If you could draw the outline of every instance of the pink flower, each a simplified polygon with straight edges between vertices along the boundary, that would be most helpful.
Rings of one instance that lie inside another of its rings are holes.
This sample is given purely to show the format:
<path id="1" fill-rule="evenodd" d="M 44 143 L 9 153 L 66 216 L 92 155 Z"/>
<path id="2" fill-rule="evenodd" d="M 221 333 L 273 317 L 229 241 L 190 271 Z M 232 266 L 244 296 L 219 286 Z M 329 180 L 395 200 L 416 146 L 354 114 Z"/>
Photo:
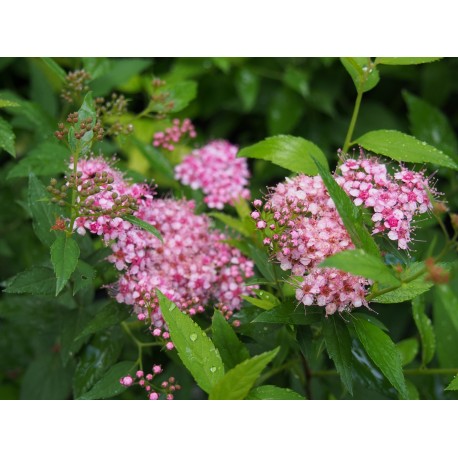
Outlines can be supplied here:
<path id="1" fill-rule="evenodd" d="M 223 209 L 225 204 L 233 205 L 240 197 L 247 199 L 251 196 L 247 188 L 248 184 L 249 172 L 246 158 L 236 158 L 238 148 L 224 140 L 216 140 L 203 147 L 194 151 L 183 159 L 182 163 L 175 168 L 175 177 L 185 185 L 189 186 L 193 189 L 201 189 L 205 195 L 204 202 L 211 208 Z"/>
<path id="2" fill-rule="evenodd" d="M 171 151 L 175 149 L 174 145 L 178 144 L 181 140 L 183 136 L 187 135 L 191 138 L 195 138 L 196 134 L 195 129 L 192 123 L 189 119 L 184 119 L 181 124 L 179 119 L 174 119 L 172 127 L 166 128 L 164 132 L 158 132 L 154 134 L 153 143 L 153 147 L 160 147 L 166 150 Z"/>

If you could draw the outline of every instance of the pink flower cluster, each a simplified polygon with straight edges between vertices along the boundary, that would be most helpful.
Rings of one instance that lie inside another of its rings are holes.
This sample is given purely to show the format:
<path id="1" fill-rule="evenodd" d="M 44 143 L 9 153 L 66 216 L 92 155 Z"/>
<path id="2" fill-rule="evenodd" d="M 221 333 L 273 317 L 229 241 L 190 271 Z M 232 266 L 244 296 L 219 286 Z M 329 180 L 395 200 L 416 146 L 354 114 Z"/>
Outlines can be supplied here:
<path id="1" fill-rule="evenodd" d="M 361 157 L 357 159 L 349 159 L 337 168 L 342 175 L 334 177 L 340 186 L 352 197 L 355 205 L 369 208 L 373 211 L 372 220 L 374 224 L 373 233 L 387 233 L 389 239 L 397 242 L 399 249 L 407 249 L 411 240 L 412 220 L 415 215 L 424 213 L 433 208 L 428 193 L 437 194 L 425 176 L 423 172 L 414 172 L 404 167 L 392 176 L 388 174 L 385 164 L 378 162 L 376 158 L 367 158 Z"/>
<path id="2" fill-rule="evenodd" d="M 293 275 L 305 277 L 296 290 L 296 298 L 305 305 L 315 304 L 326 307 L 326 313 L 330 314 L 366 305 L 365 294 L 370 281 L 335 269 L 317 267 L 325 258 L 343 250 L 355 248 L 329 195 L 321 178 L 300 175 L 275 187 L 263 208 L 260 199 L 253 202 L 256 209 L 251 215 L 256 222 L 256 227 L 264 232 L 264 244 L 270 248 L 283 270 L 291 270 Z M 433 207 L 428 194 L 438 194 L 422 172 L 414 172 L 403 167 L 391 177 L 385 165 L 374 158 L 365 158 L 362 154 L 359 159 L 348 159 L 337 169 L 342 175 L 335 175 L 335 180 L 349 195 L 357 206 L 363 205 L 373 211 L 374 233 L 386 233 L 391 240 L 397 240 L 399 249 L 407 249 L 411 238 L 413 216 L 429 211 Z"/>
<path id="3" fill-rule="evenodd" d="M 195 129 L 190 119 L 185 118 L 181 123 L 179 119 L 174 119 L 172 127 L 166 128 L 164 132 L 158 132 L 154 134 L 153 139 L 153 146 L 160 147 L 169 151 L 173 151 L 175 148 L 174 144 L 179 143 L 184 135 L 188 134 L 189 138 L 196 138 L 196 133 Z"/>
<path id="4" fill-rule="evenodd" d="M 129 387 L 135 385 L 137 385 L 144 388 L 150 400 L 158 400 L 162 393 L 167 401 L 175 399 L 173 393 L 181 389 L 180 385 L 176 383 L 175 378 L 170 376 L 168 380 L 161 382 L 160 387 L 154 386 L 153 381 L 158 374 L 162 373 L 162 367 L 159 365 L 153 365 L 151 373 L 144 374 L 142 370 L 137 371 L 135 377 L 128 375 L 125 376 L 120 379 L 120 384 Z"/>
<path id="5" fill-rule="evenodd" d="M 155 296 L 156 288 L 189 314 L 203 312 L 206 304 L 213 303 L 230 311 L 240 308 L 242 302 L 241 295 L 250 294 L 251 287 L 244 284 L 244 279 L 253 276 L 253 263 L 242 255 L 239 250 L 226 244 L 224 234 L 210 227 L 210 220 L 207 216 L 194 214 L 194 201 L 153 198 L 153 193 L 146 185 L 130 184 L 123 180 L 123 176 L 101 159 L 80 160 L 78 167 L 82 173 L 81 186 L 97 171 L 102 169 L 114 178 L 112 185 L 114 190 L 136 197 L 138 209 L 134 215 L 154 226 L 162 235 L 163 243 L 152 234 L 119 218 L 111 218 L 107 216 L 86 216 L 77 218 L 75 225 L 80 235 L 86 231 L 103 236 L 106 243 L 110 242 L 112 254 L 107 258 L 122 272 L 116 287 L 116 301 L 132 305 L 139 318 L 148 322 L 154 336 L 161 336 L 167 340 L 169 336 Z M 93 196 L 94 203 L 91 207 L 111 208 L 114 199 L 102 192 Z"/>
<path id="6" fill-rule="evenodd" d="M 225 204 L 233 204 L 238 198 L 250 199 L 250 193 L 247 188 L 249 176 L 250 176 L 246 159 L 236 157 L 238 151 L 237 147 L 224 140 L 216 140 L 203 147 L 194 151 L 183 159 L 182 163 L 175 168 L 175 177 L 184 184 L 189 186 L 193 189 L 201 189 L 205 195 L 204 202 L 211 208 L 223 209 Z"/>
<path id="7" fill-rule="evenodd" d="M 260 199 L 254 202 L 256 209 L 251 215 L 256 222 L 257 228 L 264 231 L 264 244 L 270 248 L 283 270 L 291 270 L 294 276 L 305 277 L 297 286 L 296 298 L 305 305 L 317 304 L 325 307 L 327 315 L 368 304 L 364 298 L 369 281 L 337 270 L 317 267 L 325 258 L 340 251 L 354 247 L 331 198 L 328 194 L 321 177 L 298 176 L 279 184 L 274 189 L 263 208 Z"/>

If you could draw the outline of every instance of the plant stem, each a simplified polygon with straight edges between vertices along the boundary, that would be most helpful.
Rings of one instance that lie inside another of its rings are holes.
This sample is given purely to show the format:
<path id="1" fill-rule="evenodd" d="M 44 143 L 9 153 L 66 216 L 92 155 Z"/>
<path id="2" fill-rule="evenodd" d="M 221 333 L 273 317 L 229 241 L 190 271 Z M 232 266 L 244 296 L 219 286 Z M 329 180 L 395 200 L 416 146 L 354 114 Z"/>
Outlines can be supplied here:
<path id="1" fill-rule="evenodd" d="M 363 94 L 362 90 L 358 90 L 357 96 L 352 116 L 350 123 L 345 140 L 344 144 L 343 149 L 342 148 L 343 153 L 347 153 L 350 145 L 352 142 L 352 137 L 356 123 L 356 121 L 358 116 Z"/>

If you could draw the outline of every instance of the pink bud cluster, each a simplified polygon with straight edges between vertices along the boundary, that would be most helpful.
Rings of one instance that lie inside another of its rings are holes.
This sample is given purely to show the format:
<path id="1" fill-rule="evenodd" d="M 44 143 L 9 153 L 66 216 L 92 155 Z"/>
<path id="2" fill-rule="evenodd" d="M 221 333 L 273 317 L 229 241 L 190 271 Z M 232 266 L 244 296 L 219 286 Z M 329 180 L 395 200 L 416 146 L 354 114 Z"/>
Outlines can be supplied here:
<path id="1" fill-rule="evenodd" d="M 173 393 L 181 389 L 181 385 L 177 384 L 174 377 L 169 377 L 168 380 L 162 381 L 158 387 L 153 382 L 157 375 L 163 372 L 161 365 L 153 365 L 150 373 L 145 374 L 143 370 L 138 370 L 135 375 L 135 377 L 128 375 L 121 377 L 120 384 L 129 387 L 135 385 L 142 387 L 147 392 L 148 399 L 153 400 L 159 400 L 161 395 L 167 400 L 174 400 L 174 395 Z"/>
<path id="2" fill-rule="evenodd" d="M 270 248 L 283 270 L 291 270 L 293 275 L 303 277 L 296 290 L 296 298 L 306 306 L 314 304 L 325 307 L 327 315 L 361 306 L 367 304 L 364 298 L 369 281 L 334 269 L 325 269 L 317 267 L 320 262 L 337 252 L 354 247 L 332 200 L 329 195 L 321 178 L 299 175 L 292 179 L 287 178 L 285 183 L 276 185 L 263 208 L 260 199 L 254 202 L 256 209 L 251 215 L 256 222 L 256 226 L 264 232 L 264 244 Z"/>
<path id="3" fill-rule="evenodd" d="M 396 241 L 399 249 L 408 249 L 408 245 L 411 240 L 412 226 L 412 221 L 415 215 L 422 214 L 433 208 L 428 194 L 437 195 L 436 191 L 422 172 L 415 172 L 403 167 L 392 176 L 388 172 L 385 164 L 381 163 L 375 158 L 366 158 L 362 156 L 358 159 L 348 159 L 336 169 L 342 174 L 335 178 L 341 187 L 350 195 L 357 206 L 363 205 L 373 211 L 372 220 L 374 224 L 373 233 L 386 233 L 390 240 Z"/>
<path id="4" fill-rule="evenodd" d="M 240 198 L 249 199 L 251 194 L 247 188 L 249 176 L 250 176 L 246 159 L 236 157 L 238 151 L 237 147 L 224 140 L 216 140 L 203 147 L 194 151 L 183 159 L 182 163 L 175 168 L 175 177 L 184 184 L 189 186 L 193 189 L 201 189 L 205 195 L 204 202 L 211 208 L 223 209 L 225 204 L 232 204 Z"/>
<path id="5" fill-rule="evenodd" d="M 87 216 L 76 218 L 75 225 L 80 234 L 88 230 L 103 237 L 105 242 L 110 244 L 112 252 L 108 259 L 121 272 L 119 280 L 114 287 L 116 300 L 133 306 L 138 318 L 149 325 L 154 336 L 168 340 L 169 336 L 159 308 L 156 292 L 157 288 L 183 310 L 192 315 L 203 312 L 208 304 L 216 304 L 229 310 L 240 309 L 243 295 L 250 294 L 251 286 L 246 286 L 244 280 L 254 275 L 252 261 L 244 257 L 238 249 L 231 247 L 226 243 L 224 234 L 211 228 L 211 220 L 205 215 L 195 215 L 193 201 L 153 198 L 153 193 L 147 185 L 130 184 L 124 180 L 121 174 L 113 169 L 101 159 L 80 160 L 77 168 L 83 173 L 80 179 L 83 183 L 102 168 L 114 177 L 112 188 L 136 198 L 137 209 L 133 215 L 154 226 L 162 234 L 163 242 L 150 233 L 118 217 L 100 216 Z M 103 208 L 112 205 L 111 199 L 102 192 L 93 196 L 95 204 Z M 173 349 L 173 343 L 167 342 L 166 349 Z"/>
<path id="6" fill-rule="evenodd" d="M 166 131 L 155 133 L 153 137 L 153 146 L 162 148 L 169 151 L 174 151 L 175 147 L 174 145 L 178 144 L 181 140 L 183 136 L 187 135 L 191 138 L 196 138 L 196 133 L 195 129 L 190 119 L 185 118 L 181 123 L 179 119 L 174 119 L 172 127 L 164 129 Z"/>

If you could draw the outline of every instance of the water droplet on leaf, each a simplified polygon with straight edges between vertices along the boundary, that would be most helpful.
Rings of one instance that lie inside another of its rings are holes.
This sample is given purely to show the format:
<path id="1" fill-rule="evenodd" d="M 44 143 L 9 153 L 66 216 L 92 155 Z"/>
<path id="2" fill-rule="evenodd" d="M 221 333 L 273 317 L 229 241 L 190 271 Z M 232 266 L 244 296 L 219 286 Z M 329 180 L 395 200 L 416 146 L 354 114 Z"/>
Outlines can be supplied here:
<path id="1" fill-rule="evenodd" d="M 217 368 L 214 366 L 213 365 L 210 369 L 210 370 L 212 373 L 216 372 Z"/>
<path id="2" fill-rule="evenodd" d="M 197 336 L 198 338 L 197 334 L 194 333 L 190 335 L 190 340 L 194 342 L 195 340 L 196 342 Z"/>
<path id="3" fill-rule="evenodd" d="M 171 305 L 170 305 L 168 310 L 171 311 L 176 308 L 176 304 L 175 303 L 171 303 Z"/>

